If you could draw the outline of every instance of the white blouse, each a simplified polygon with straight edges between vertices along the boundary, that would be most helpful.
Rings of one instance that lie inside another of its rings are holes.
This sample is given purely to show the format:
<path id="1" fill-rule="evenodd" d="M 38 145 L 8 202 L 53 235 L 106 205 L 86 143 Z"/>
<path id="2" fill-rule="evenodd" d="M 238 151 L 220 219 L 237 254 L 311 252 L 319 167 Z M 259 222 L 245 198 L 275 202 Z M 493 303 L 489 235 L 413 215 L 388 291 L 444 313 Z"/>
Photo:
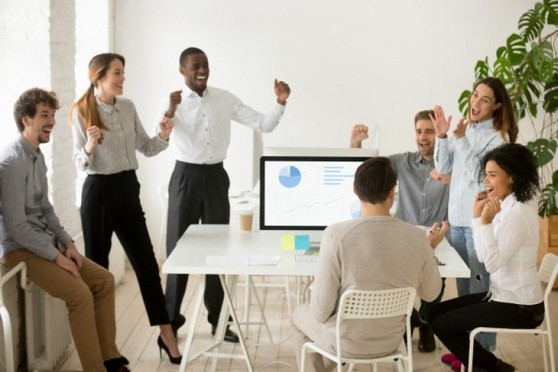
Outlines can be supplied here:
<path id="1" fill-rule="evenodd" d="M 539 218 L 537 214 L 535 201 L 520 204 L 512 193 L 501 202 L 501 210 L 494 218 L 491 224 L 482 224 L 480 217 L 472 220 L 472 226 L 475 249 L 480 261 L 484 263 L 487 270 L 490 274 L 490 282 L 491 300 L 502 302 L 526 305 L 534 305 L 543 301 L 543 295 L 537 273 L 537 260 L 539 237 Z"/>

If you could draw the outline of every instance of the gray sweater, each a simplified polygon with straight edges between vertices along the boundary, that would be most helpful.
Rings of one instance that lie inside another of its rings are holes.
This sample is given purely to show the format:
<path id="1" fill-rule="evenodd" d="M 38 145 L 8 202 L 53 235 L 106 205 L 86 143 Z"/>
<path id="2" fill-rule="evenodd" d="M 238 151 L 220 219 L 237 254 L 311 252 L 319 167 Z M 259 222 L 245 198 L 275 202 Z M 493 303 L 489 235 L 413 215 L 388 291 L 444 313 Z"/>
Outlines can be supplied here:
<path id="1" fill-rule="evenodd" d="M 416 288 L 419 297 L 427 301 L 433 301 L 440 293 L 442 284 L 433 249 L 431 248 L 423 230 L 392 217 L 367 217 L 335 224 L 328 227 L 324 232 L 321 245 L 319 263 L 311 298 L 311 310 L 314 317 L 330 332 L 335 333 L 336 313 L 339 298 L 343 292 L 349 289 L 378 290 L 410 286 Z M 384 320 L 370 321 L 352 321 L 342 332 L 343 349 L 355 354 L 384 354 L 395 350 L 401 341 L 405 325 L 402 320 L 389 322 Z"/>

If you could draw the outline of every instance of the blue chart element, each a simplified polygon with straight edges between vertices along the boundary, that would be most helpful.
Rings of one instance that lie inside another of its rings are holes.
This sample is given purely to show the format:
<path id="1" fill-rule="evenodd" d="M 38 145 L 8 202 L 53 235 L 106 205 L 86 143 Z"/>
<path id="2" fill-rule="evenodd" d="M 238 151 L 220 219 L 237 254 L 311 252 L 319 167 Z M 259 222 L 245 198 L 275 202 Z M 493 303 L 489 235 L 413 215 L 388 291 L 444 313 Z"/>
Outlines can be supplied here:
<path id="1" fill-rule="evenodd" d="M 361 217 L 362 215 L 360 207 L 360 202 L 357 200 L 353 202 L 350 208 L 350 213 L 352 218 L 355 219 Z"/>
<path id="2" fill-rule="evenodd" d="M 283 186 L 287 188 L 291 188 L 295 187 L 300 183 L 301 179 L 301 173 L 299 169 L 293 166 L 286 166 L 280 170 L 279 175 L 279 181 Z"/>

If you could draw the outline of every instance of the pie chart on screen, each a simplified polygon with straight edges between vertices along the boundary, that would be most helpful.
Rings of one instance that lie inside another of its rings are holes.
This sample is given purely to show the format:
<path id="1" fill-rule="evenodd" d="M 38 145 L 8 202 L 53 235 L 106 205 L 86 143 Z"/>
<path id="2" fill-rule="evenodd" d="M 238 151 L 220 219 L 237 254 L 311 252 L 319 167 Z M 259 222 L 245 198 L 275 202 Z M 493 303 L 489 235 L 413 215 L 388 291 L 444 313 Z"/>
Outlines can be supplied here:
<path id="1" fill-rule="evenodd" d="M 279 181 L 281 185 L 287 188 L 294 188 L 300 183 L 301 179 L 301 174 L 300 170 L 296 167 L 292 166 L 286 166 L 281 169 L 279 173 Z"/>

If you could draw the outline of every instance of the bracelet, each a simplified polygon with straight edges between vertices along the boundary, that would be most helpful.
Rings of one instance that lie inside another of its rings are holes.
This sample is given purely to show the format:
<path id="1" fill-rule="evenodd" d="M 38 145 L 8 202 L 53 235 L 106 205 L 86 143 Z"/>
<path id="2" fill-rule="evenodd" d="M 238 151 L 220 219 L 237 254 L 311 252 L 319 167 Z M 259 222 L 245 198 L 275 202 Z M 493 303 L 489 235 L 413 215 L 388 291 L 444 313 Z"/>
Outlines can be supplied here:
<path id="1" fill-rule="evenodd" d="M 167 115 L 167 113 L 165 112 L 164 115 L 166 118 L 171 119 L 174 117 L 172 116 Z"/>

